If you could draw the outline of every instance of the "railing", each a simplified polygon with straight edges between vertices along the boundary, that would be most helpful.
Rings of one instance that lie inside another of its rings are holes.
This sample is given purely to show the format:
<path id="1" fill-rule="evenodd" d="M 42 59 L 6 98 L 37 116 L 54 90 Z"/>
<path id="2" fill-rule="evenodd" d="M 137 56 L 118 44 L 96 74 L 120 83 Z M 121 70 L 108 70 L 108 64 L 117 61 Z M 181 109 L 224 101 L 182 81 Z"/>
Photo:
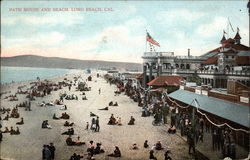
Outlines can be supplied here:
<path id="1" fill-rule="evenodd" d="M 203 59 L 201 60 L 205 59 L 204 60 L 208 58 L 197 56 L 176 56 L 175 57 L 174 52 L 144 52 L 143 58 L 144 57 L 168 57 L 178 59 Z"/>
<path id="2" fill-rule="evenodd" d="M 197 56 L 175 56 L 176 59 L 198 59 L 205 60 L 208 58 Z"/>
<path id="3" fill-rule="evenodd" d="M 198 74 L 213 74 L 220 75 L 218 74 L 231 75 L 237 75 L 246 76 L 250 76 L 250 72 L 248 71 L 223 71 L 209 70 L 205 70 L 201 71 L 197 71 Z"/>
<path id="4" fill-rule="evenodd" d="M 162 56 L 171 57 L 175 57 L 174 54 L 174 52 L 144 52 L 144 55 L 142 56 L 149 57 L 155 57 Z"/>
<path id="5" fill-rule="evenodd" d="M 164 69 L 161 71 L 168 73 L 174 73 L 179 74 L 177 73 L 183 74 L 194 73 L 208 75 L 225 75 L 240 76 L 250 76 L 250 72 L 248 71 L 223 71 L 207 70 L 202 71 L 198 70 L 182 69 Z"/>

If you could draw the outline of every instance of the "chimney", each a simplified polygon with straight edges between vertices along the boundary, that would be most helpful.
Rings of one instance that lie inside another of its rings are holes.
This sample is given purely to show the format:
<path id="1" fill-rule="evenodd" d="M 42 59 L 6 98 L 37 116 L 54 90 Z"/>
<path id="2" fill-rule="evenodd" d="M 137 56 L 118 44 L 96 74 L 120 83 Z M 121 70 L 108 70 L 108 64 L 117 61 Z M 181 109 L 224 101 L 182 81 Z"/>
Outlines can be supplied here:
<path id="1" fill-rule="evenodd" d="M 190 57 L 190 49 L 188 49 L 188 57 Z"/>

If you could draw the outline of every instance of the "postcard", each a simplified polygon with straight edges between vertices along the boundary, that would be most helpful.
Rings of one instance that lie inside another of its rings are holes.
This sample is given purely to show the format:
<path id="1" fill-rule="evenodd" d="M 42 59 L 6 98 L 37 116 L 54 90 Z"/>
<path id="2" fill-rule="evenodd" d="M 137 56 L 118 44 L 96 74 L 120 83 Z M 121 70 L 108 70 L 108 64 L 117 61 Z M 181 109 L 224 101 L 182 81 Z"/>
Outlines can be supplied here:
<path id="1" fill-rule="evenodd" d="M 250 1 L 129 1 L 21 1 L 3 0 L 1 4 L 1 53 L 0 130 L 0 159 L 7 160 L 110 160 L 114 159 L 125 160 L 161 160 L 190 160 L 249 159 L 249 131 L 250 71 L 249 28 Z"/>

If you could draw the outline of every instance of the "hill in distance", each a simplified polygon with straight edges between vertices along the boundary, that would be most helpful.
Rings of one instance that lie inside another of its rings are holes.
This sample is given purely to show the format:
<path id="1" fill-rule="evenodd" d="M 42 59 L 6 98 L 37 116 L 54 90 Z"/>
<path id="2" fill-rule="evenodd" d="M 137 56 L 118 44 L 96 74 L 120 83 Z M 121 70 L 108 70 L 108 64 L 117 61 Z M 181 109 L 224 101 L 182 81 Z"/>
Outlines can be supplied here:
<path id="1" fill-rule="evenodd" d="M 103 69 L 108 69 L 115 68 L 119 70 L 123 69 L 127 70 L 140 71 L 142 70 L 142 64 L 139 63 L 121 62 L 102 61 L 96 60 L 83 60 L 71 59 L 55 57 L 47 57 L 31 55 L 20 55 L 22 56 L 6 57 L 1 57 L 1 66 L 6 66 L 23 67 L 27 67 L 48 68 L 54 68 L 75 69 L 86 69 L 90 68 Z"/>

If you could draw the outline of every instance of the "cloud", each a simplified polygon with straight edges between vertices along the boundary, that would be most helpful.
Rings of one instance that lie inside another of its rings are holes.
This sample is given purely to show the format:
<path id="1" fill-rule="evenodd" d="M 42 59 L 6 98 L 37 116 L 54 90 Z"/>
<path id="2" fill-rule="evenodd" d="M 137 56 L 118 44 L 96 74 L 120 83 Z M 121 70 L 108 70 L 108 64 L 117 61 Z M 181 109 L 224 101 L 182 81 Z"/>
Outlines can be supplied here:
<path id="1" fill-rule="evenodd" d="M 2 43 L 3 47 L 8 47 L 6 48 L 14 47 L 31 46 L 35 46 L 39 48 L 45 47 L 49 47 L 60 44 L 65 38 L 65 36 L 63 33 L 57 32 L 54 31 L 54 32 L 45 33 L 41 34 L 41 33 L 28 36 L 24 38 L 9 38 L 5 36 L 2 37 Z"/>
<path id="2" fill-rule="evenodd" d="M 222 33 L 223 29 L 227 26 L 227 19 L 226 17 L 222 17 L 218 16 L 214 18 L 212 22 L 204 24 L 202 24 L 197 28 L 196 33 L 202 35 L 200 36 L 208 37 L 212 37 L 216 35 L 218 35 L 218 33 Z"/>
<path id="3" fill-rule="evenodd" d="M 52 26 L 57 25 L 61 25 L 68 26 L 79 23 L 79 21 L 83 21 L 84 19 L 84 17 L 83 16 L 73 12 L 65 12 L 61 13 L 53 13 L 51 14 L 49 13 L 41 15 L 20 15 L 13 17 L 13 16 L 6 18 L 8 17 L 3 17 L 2 20 L 2 24 L 9 25 L 14 25 L 19 23 L 23 23 L 27 25 L 35 25 L 33 26 L 45 25 Z"/>
<path id="4" fill-rule="evenodd" d="M 192 11 L 185 9 L 179 9 L 177 10 L 171 10 L 158 12 L 156 15 L 156 19 L 158 23 L 162 24 L 175 25 L 175 24 L 186 25 L 186 23 L 190 23 L 197 20 L 201 18 L 205 15 L 205 13 L 196 11 Z"/>

